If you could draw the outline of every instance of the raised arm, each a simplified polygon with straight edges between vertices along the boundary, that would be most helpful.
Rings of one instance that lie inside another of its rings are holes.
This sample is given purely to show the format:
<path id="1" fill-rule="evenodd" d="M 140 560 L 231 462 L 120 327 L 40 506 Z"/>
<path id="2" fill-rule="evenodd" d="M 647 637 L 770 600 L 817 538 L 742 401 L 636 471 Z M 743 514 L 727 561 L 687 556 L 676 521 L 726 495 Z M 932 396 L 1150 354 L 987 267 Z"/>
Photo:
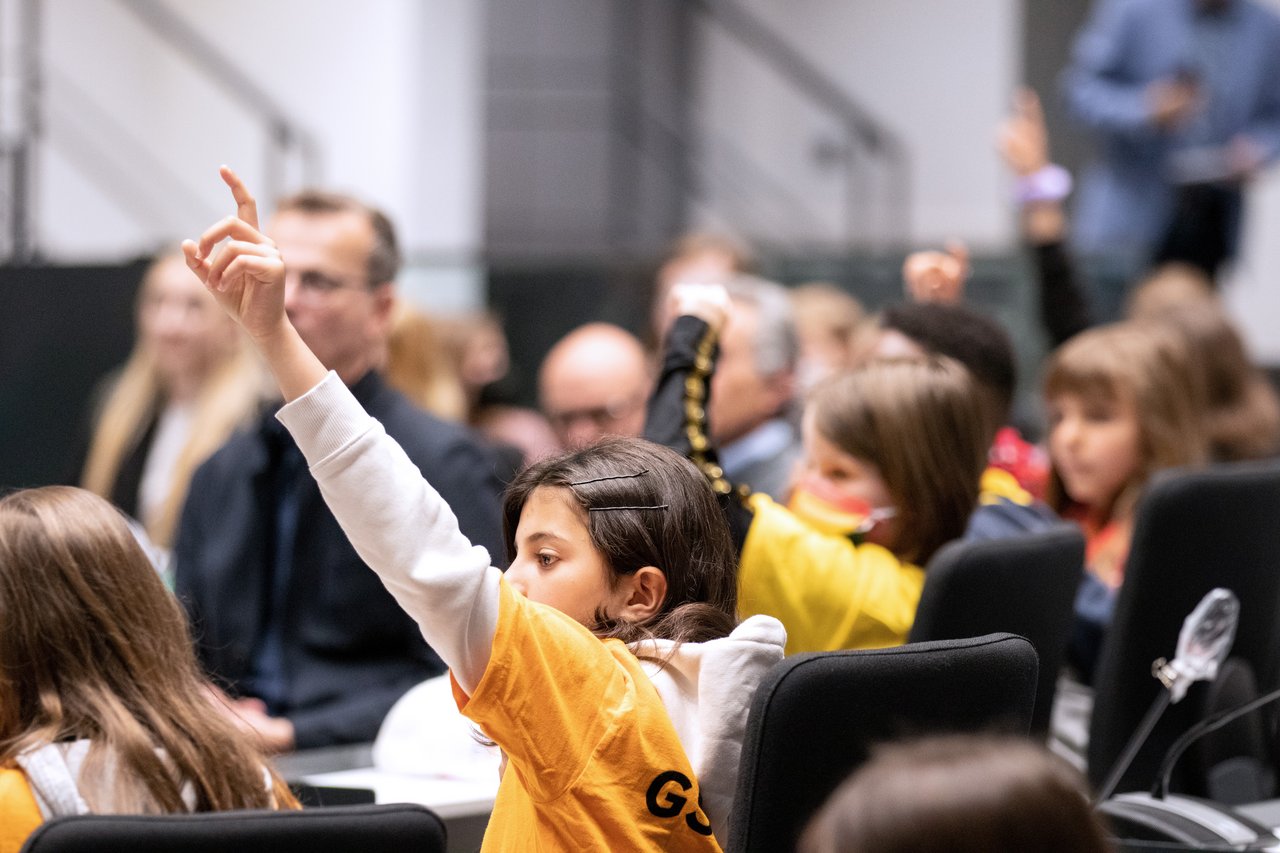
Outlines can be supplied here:
<path id="1" fill-rule="evenodd" d="M 998 145 L 1003 160 L 1015 177 L 1023 240 L 1032 251 L 1039 294 L 1041 319 L 1054 347 L 1091 325 L 1090 311 L 1074 262 L 1066 246 L 1067 217 L 1063 202 L 1070 189 L 1070 175 L 1050 161 L 1048 135 L 1040 102 L 1034 91 L 1024 88 L 1016 96 L 1012 113 L 1000 127 Z"/>
<path id="2" fill-rule="evenodd" d="M 259 230 L 256 201 L 239 177 L 228 166 L 221 166 L 220 175 L 231 191 L 238 211 L 207 229 L 198 241 L 187 240 L 181 245 L 188 265 L 221 305 L 246 331 L 266 361 L 287 401 L 292 401 L 320 382 L 328 371 L 302 340 L 284 311 L 285 267 L 276 245 Z"/>
<path id="3" fill-rule="evenodd" d="M 238 213 L 213 225 L 197 240 L 182 243 L 188 264 L 228 313 L 242 325 L 267 362 L 288 403 L 278 416 L 296 439 L 328 505 L 362 560 L 376 572 L 468 693 L 477 685 L 488 663 L 497 622 L 500 572 L 491 566 L 486 550 L 473 546 L 461 533 L 451 509 L 381 425 L 367 414 L 335 374 L 328 371 L 302 340 L 284 312 L 285 264 L 273 242 L 259 231 L 255 200 L 230 168 L 220 170 L 235 200 Z"/>
<path id="4" fill-rule="evenodd" d="M 704 474 L 715 491 L 737 551 L 741 551 L 753 515 L 744 503 L 745 495 L 725 478 L 715 449 L 710 440 L 707 418 L 711 379 L 718 353 L 718 335 L 726 320 L 729 307 L 729 298 L 724 286 L 682 283 L 674 286 L 669 295 L 669 316 L 676 317 L 666 334 L 661 369 L 648 405 L 644 433 L 646 439 L 667 446 L 690 459 Z"/>

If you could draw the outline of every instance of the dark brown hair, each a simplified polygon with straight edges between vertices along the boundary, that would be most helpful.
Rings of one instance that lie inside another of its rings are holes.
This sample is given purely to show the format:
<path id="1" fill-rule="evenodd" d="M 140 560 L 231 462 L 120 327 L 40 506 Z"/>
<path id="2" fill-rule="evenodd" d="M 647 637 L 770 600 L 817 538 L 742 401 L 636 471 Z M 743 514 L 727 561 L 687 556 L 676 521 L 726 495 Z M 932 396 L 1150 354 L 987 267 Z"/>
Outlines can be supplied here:
<path id="1" fill-rule="evenodd" d="M 28 750 L 61 741 L 88 739 L 91 743 L 79 783 L 91 810 L 124 813 L 184 813 L 183 786 L 190 784 L 197 812 L 297 804 L 272 772 L 268 778 L 263 755 L 209 704 L 191 646 L 184 614 L 148 561 L 120 513 L 103 499 L 81 489 L 57 486 L 16 492 L 0 499 L 0 731 L 0 767 Z"/>
<path id="2" fill-rule="evenodd" d="M 963 305 L 927 302 L 923 303 L 904 303 L 887 307 L 880 316 L 879 325 L 882 329 L 897 331 L 913 341 L 928 353 L 953 359 L 968 369 L 984 399 L 989 440 L 994 440 L 997 431 L 1007 423 L 1016 390 L 1017 378 L 1015 353 L 1007 331 L 1000 323 Z"/>
<path id="3" fill-rule="evenodd" d="M 509 561 L 516 556 L 515 534 L 523 507 L 534 490 L 541 487 L 567 488 L 585 515 L 589 537 L 611 571 L 610 582 L 650 565 L 662 569 L 667 581 L 667 596 L 654 616 L 644 623 L 626 623 L 602 619 L 592 629 L 599 637 L 617 637 L 629 643 L 651 637 L 682 642 L 701 642 L 727 635 L 736 624 L 737 594 L 736 561 L 728 529 L 709 483 L 690 461 L 668 448 L 641 439 L 609 437 L 589 447 L 536 463 L 523 471 L 507 488 L 504 499 L 504 532 Z"/>
<path id="4" fill-rule="evenodd" d="M 871 761 L 838 788 L 808 826 L 798 846 L 801 853 L 1094 853 L 1111 851 L 1103 826 L 1092 811 L 1083 779 L 1060 759 L 1030 741 L 1010 738 L 953 735 L 882 746 Z"/>
<path id="5" fill-rule="evenodd" d="M 812 391 L 809 404 L 817 431 L 847 453 L 876 467 L 895 505 L 901 533 L 890 549 L 901 559 L 923 565 L 942 544 L 961 536 L 978 499 L 980 478 L 985 468 L 989 443 L 985 428 L 985 415 L 969 374 L 961 365 L 947 358 L 931 357 L 923 361 L 875 362 L 822 383 Z"/>
<path id="6" fill-rule="evenodd" d="M 293 212 L 312 215 L 354 213 L 364 216 L 369 223 L 374 237 L 374 243 L 367 260 L 368 286 L 372 287 L 394 281 L 401 265 L 402 259 L 395 230 L 388 216 L 380 210 L 350 195 L 314 190 L 306 190 L 279 200 L 275 213 Z"/>

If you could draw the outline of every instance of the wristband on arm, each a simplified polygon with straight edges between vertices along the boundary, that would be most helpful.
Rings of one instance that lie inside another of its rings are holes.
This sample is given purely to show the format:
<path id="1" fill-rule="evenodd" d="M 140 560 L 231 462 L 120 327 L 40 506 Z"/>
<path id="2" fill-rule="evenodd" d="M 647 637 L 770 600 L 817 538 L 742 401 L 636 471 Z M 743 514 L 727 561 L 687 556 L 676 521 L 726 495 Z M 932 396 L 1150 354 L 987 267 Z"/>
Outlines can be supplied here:
<path id="1" fill-rule="evenodd" d="M 1018 178 L 1015 183 L 1014 192 L 1015 199 L 1020 206 L 1038 202 L 1060 202 L 1070 194 L 1073 182 L 1071 175 L 1064 167 L 1051 163 L 1030 174 Z"/>

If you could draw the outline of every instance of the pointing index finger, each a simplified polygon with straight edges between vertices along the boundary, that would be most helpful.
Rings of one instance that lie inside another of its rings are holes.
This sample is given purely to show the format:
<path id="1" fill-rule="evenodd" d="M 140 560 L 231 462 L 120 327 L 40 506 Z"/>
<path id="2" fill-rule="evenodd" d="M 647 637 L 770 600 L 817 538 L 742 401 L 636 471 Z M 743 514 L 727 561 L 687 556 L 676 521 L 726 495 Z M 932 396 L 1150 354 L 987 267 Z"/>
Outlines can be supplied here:
<path id="1" fill-rule="evenodd" d="M 264 243 L 270 245 L 274 245 L 247 222 L 238 217 L 228 216 L 212 226 L 201 235 L 197 244 L 198 258 L 203 259 L 208 258 L 214 247 L 224 239 L 229 238 L 254 243 Z"/>
<path id="2" fill-rule="evenodd" d="M 228 166 L 224 165 L 219 168 L 220 175 L 231 191 L 237 206 L 237 216 L 255 229 L 259 228 L 257 205 L 254 198 L 238 175 Z"/>

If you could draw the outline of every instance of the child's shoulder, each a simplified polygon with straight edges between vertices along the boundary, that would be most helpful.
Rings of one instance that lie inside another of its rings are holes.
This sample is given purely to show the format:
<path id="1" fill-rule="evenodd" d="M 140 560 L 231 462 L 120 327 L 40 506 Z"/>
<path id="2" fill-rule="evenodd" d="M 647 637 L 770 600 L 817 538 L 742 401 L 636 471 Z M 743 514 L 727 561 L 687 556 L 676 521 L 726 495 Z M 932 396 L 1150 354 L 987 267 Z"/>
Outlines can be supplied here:
<path id="1" fill-rule="evenodd" d="M 0 853 L 17 853 L 27 837 L 44 821 L 25 774 L 13 764 L 0 766 Z"/>

